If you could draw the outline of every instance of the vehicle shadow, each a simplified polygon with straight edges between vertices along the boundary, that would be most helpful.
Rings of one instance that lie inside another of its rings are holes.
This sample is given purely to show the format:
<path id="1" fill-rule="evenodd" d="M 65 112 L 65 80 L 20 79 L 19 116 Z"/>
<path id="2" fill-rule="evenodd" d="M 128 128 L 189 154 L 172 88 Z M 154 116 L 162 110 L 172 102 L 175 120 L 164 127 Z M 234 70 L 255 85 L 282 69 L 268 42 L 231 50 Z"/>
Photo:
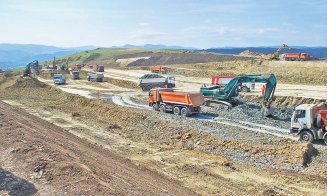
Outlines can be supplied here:
<path id="1" fill-rule="evenodd" d="M 12 173 L 8 171 L 7 171 L 0 167 L 0 191 L 10 192 L 9 193 L 9 195 L 22 195 L 27 196 L 34 195 L 38 191 L 34 185 L 26 180 L 16 176 Z"/>

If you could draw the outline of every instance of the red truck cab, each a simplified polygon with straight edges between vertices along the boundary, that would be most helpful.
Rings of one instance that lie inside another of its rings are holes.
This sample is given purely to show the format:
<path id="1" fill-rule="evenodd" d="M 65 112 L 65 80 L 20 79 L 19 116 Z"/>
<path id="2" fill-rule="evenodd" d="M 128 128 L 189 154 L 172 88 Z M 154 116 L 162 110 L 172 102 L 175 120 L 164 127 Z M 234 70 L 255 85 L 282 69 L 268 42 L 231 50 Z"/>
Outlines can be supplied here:
<path id="1" fill-rule="evenodd" d="M 102 65 L 96 65 L 94 66 L 93 67 L 93 68 L 95 72 L 104 72 L 104 66 Z"/>

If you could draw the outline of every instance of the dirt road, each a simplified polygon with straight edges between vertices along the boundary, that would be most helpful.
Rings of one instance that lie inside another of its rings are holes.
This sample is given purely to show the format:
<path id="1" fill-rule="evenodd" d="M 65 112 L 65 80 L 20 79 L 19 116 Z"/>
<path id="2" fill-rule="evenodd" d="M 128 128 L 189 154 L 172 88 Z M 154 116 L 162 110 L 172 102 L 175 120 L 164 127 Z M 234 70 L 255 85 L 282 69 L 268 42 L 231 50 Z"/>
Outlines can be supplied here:
<path id="1" fill-rule="evenodd" d="M 33 194 L 44 195 L 92 195 L 95 193 L 98 195 L 193 195 L 195 194 L 182 186 L 177 181 L 169 179 L 155 172 L 134 164 L 129 160 L 125 159 L 110 151 L 71 134 L 67 131 L 53 124 L 31 115 L 20 109 L 11 106 L 3 102 L 0 102 L 0 130 L 1 138 L 7 138 L 0 141 L 0 148 L 1 152 L 0 161 L 1 165 L 0 172 L 0 193 L 8 193 L 14 195 L 29 195 Z"/>
<path id="2" fill-rule="evenodd" d="M 302 85 L 280 84 L 278 82 L 276 89 L 275 95 L 280 96 L 289 96 L 300 97 L 320 99 L 326 99 L 327 95 L 327 86 L 322 86 Z M 176 79 L 176 83 L 177 89 L 183 90 L 194 91 L 199 91 L 200 86 L 203 84 L 207 84 L 211 82 L 211 76 L 208 76 L 208 78 L 203 78 L 187 77 L 179 75 L 175 75 Z M 138 83 L 138 79 L 145 74 L 149 74 L 150 72 L 146 70 L 123 70 L 108 68 L 105 72 L 105 76 L 123 80 L 126 80 Z M 256 89 L 251 93 L 260 95 L 261 89 L 261 84 L 256 84 Z M 179 68 L 182 69 L 184 68 Z"/>

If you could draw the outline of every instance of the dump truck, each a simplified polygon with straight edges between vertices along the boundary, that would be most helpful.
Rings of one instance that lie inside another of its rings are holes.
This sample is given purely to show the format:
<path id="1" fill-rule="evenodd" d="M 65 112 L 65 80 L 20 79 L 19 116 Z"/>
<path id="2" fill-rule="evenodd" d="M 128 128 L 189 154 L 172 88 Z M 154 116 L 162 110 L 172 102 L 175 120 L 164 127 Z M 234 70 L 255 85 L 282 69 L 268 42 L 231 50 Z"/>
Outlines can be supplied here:
<path id="1" fill-rule="evenodd" d="M 174 88 L 175 86 L 175 77 L 171 76 L 164 77 L 160 75 L 156 74 L 146 74 L 139 79 L 139 86 L 141 87 L 143 91 L 148 91 L 152 88 L 156 87 L 167 88 Z"/>
<path id="2" fill-rule="evenodd" d="M 104 66 L 102 65 L 94 65 L 93 68 L 94 71 L 97 72 L 104 72 Z"/>
<path id="3" fill-rule="evenodd" d="M 150 71 L 153 73 L 157 73 L 166 74 L 168 70 L 168 67 L 166 66 L 150 66 Z"/>
<path id="4" fill-rule="evenodd" d="M 101 73 L 88 73 L 87 75 L 87 79 L 88 81 L 97 82 L 103 82 L 104 75 Z"/>
<path id="5" fill-rule="evenodd" d="M 79 71 L 70 71 L 70 73 L 71 79 L 76 80 L 80 79 L 79 75 Z"/>
<path id="6" fill-rule="evenodd" d="M 299 53 L 286 53 L 282 54 L 282 59 L 286 60 L 287 61 L 302 61 L 309 60 L 310 58 L 310 56 L 306 53 L 301 52 Z"/>
<path id="7" fill-rule="evenodd" d="M 324 141 L 327 146 L 327 107 L 326 103 L 321 103 L 319 104 L 303 104 L 296 107 L 292 116 L 291 121 L 291 126 L 290 133 L 297 133 L 302 141 L 311 142 L 315 141 L 316 140 L 324 140 Z"/>
<path id="8" fill-rule="evenodd" d="M 66 84 L 66 79 L 65 75 L 61 74 L 54 74 L 52 78 L 53 78 L 54 85 L 55 84 L 57 85 Z"/>
<path id="9" fill-rule="evenodd" d="M 212 76 L 212 80 L 211 85 L 217 86 L 219 87 L 223 87 L 227 85 L 231 80 L 237 77 L 238 76 L 230 75 L 224 75 L 220 76 Z M 250 92 L 250 91 L 255 89 L 255 83 L 250 81 L 251 82 L 248 82 L 240 83 L 239 87 L 239 91 L 246 92 Z"/>
<path id="10" fill-rule="evenodd" d="M 160 111 L 164 113 L 168 112 L 172 112 L 176 115 L 189 116 L 193 114 L 197 114 L 201 112 L 201 107 L 204 103 L 204 98 L 202 94 L 197 92 L 196 93 L 188 92 L 183 92 L 175 91 L 174 89 L 166 88 L 154 88 L 149 91 L 149 106 L 151 107 L 156 111 Z"/>

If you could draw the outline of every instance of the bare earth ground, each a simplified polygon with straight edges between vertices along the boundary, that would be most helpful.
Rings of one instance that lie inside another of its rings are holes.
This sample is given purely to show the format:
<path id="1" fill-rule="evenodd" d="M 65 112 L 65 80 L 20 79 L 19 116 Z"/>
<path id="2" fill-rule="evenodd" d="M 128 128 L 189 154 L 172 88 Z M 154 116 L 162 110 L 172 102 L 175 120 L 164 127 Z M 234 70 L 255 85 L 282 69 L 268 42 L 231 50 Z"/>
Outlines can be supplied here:
<path id="1" fill-rule="evenodd" d="M 108 83 L 91 83 L 84 80 L 74 81 L 69 80 L 67 85 L 54 87 L 45 86 L 41 83 L 27 79 L 11 79 L 0 84 L 0 98 L 8 103 L 22 109 L 15 109 L 3 103 L 5 109 L 4 114 L 10 113 L 8 121 L 12 118 L 16 122 L 26 123 L 26 127 L 33 127 L 34 122 L 50 129 L 54 127 L 60 129 L 61 135 L 54 131 L 48 135 L 47 129 L 31 133 L 11 132 L 7 129 L 0 133 L 12 134 L 13 141 L 9 142 L 4 141 L 3 149 L 13 149 L 22 148 L 24 153 L 26 148 L 25 143 L 20 141 L 27 141 L 27 146 L 34 142 L 41 145 L 23 154 L 20 161 L 14 156 L 6 166 L 6 158 L 11 156 L 12 152 L 8 150 L 1 160 L 1 164 L 5 174 L 12 173 L 26 183 L 34 185 L 41 192 L 46 189 L 45 193 L 59 193 L 57 187 L 68 187 L 67 193 L 81 194 L 89 193 L 90 189 L 99 194 L 115 194 L 116 192 L 124 194 L 164 194 L 168 195 L 189 194 L 188 189 L 198 194 L 211 195 L 238 195 L 246 193 L 252 195 L 324 195 L 326 191 L 327 162 L 326 157 L 326 147 L 320 144 L 310 145 L 300 143 L 293 138 L 284 133 L 282 128 L 277 129 L 272 126 L 247 122 L 234 122 L 227 119 L 222 120 L 218 118 L 205 119 L 211 115 L 203 115 L 198 118 L 191 118 L 185 119 L 168 114 L 162 114 L 151 111 L 143 104 L 134 102 L 124 95 L 131 95 L 130 98 L 145 97 L 147 93 L 136 89 L 121 88 Z M 88 166 L 85 172 L 81 166 L 82 175 L 74 176 L 74 180 L 63 181 L 55 177 L 51 180 L 47 179 L 48 172 L 52 177 L 64 175 L 59 168 L 65 162 Z M 140 182 L 135 182 L 124 174 L 132 176 L 136 174 L 142 168 L 152 174 L 152 180 L 157 175 L 162 177 L 167 184 L 160 185 L 151 192 L 145 184 L 149 183 L 141 175 Z M 62 161 L 53 163 L 50 152 L 42 153 L 41 161 L 46 162 L 45 166 L 35 169 L 33 163 L 28 167 L 19 165 L 39 160 L 39 157 L 31 153 L 42 151 L 42 147 L 53 149 Z M 112 164 L 107 164 L 103 161 L 113 162 L 121 165 L 117 175 L 126 181 L 121 186 L 109 183 L 107 178 L 112 179 L 110 175 Z M 100 183 L 95 180 L 90 184 L 82 186 L 85 178 L 93 180 L 92 176 L 108 183 L 101 186 L 104 190 L 92 189 Z M 102 101 L 93 101 L 89 99 L 94 97 L 93 93 L 98 90 L 102 91 Z M 56 125 L 50 124 L 34 117 L 27 115 L 23 110 Z M 133 183 L 140 183 L 141 189 L 131 188 Z M 68 92 L 78 94 L 84 97 L 64 93 L 57 88 Z M 37 179 L 45 180 L 46 185 L 39 185 Z M 167 193 L 159 187 L 170 187 Z M 130 73 L 130 78 L 135 77 L 136 71 Z M 121 187 L 125 186 L 129 187 L 124 193 Z M 64 148 L 68 154 L 61 155 Z M 52 84 L 50 80 L 41 80 L 47 83 Z M 171 193 L 176 187 L 180 191 Z M 66 155 L 73 161 L 67 161 Z M 122 164 L 128 159 L 133 161 L 127 161 L 126 165 Z M 115 155 L 102 154 L 111 152 Z M 107 160 L 108 155 L 114 160 Z M 36 191 L 31 186 L 30 192 Z M 34 175 L 33 180 L 27 177 Z M 66 182 L 79 182 L 70 184 Z M 97 152 L 92 152 L 91 147 Z M 128 79 L 128 75 L 123 78 Z M 133 167 L 133 171 L 128 170 Z"/>
<path id="2" fill-rule="evenodd" d="M 2 139 L 0 145 L 1 152 L 0 189 L 3 193 L 7 192 L 12 195 L 28 195 L 32 194 L 43 195 L 62 195 L 66 194 L 73 195 L 124 195 L 128 194 L 133 195 L 193 195 L 194 193 L 181 186 L 179 182 L 167 178 L 142 166 L 138 166 L 129 160 L 121 157 L 109 150 L 105 149 L 73 135 L 66 130 L 25 112 L 24 110 L 13 107 L 3 102 L 0 102 L 0 114 L 1 118 L 0 129 Z"/>

